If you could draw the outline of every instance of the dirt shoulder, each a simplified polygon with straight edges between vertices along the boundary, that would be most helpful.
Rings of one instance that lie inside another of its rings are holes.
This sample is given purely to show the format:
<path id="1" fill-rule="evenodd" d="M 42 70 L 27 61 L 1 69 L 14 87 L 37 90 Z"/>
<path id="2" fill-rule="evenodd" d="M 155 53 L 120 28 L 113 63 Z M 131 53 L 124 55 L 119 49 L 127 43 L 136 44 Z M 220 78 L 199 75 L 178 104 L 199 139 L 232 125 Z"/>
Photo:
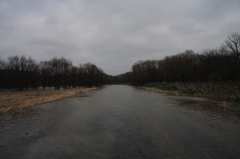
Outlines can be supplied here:
<path id="1" fill-rule="evenodd" d="M 34 110 L 34 106 L 41 104 L 58 100 L 69 97 L 71 97 L 79 93 L 90 91 L 98 89 L 99 88 L 72 88 L 74 89 L 69 89 L 51 90 L 47 90 L 27 91 L 22 91 L 20 92 L 18 91 L 0 92 L 0 118 L 3 122 L 6 120 L 10 120 L 14 118 L 19 118 L 27 116 L 31 116 L 36 114 L 36 110 Z"/>

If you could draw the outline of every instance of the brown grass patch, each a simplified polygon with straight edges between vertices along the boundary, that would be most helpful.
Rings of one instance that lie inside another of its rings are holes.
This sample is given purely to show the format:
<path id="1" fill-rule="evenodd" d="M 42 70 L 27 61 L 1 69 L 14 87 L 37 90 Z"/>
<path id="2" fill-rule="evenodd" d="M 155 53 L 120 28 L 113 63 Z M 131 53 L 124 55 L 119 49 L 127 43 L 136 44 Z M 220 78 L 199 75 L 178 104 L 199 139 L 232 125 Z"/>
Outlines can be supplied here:
<path id="1" fill-rule="evenodd" d="M 14 92 L 16 91 L 4 92 L 0 92 L 0 117 L 3 121 L 3 118 L 6 119 L 5 115 L 11 115 L 11 116 L 16 118 L 26 116 L 30 116 L 36 114 L 36 111 L 34 111 L 33 106 L 45 103 L 50 102 L 69 97 L 76 95 L 76 94 L 97 89 L 98 88 L 75 88 L 73 89 L 50 90 L 46 90 L 30 91 Z"/>

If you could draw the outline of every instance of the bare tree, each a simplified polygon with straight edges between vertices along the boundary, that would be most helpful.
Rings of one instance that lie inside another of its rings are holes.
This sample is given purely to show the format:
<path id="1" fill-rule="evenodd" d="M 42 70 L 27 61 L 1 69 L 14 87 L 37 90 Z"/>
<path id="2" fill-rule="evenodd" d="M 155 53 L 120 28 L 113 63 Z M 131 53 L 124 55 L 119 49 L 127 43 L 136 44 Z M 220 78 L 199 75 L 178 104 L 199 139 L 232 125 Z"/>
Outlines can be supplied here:
<path id="1" fill-rule="evenodd" d="M 239 71 L 240 73 L 240 34 L 237 32 L 232 33 L 234 34 L 228 35 L 228 37 L 225 41 L 224 45 L 221 47 L 226 48 L 226 49 L 230 54 L 231 55 L 234 57 L 234 61 L 233 62 L 235 66 L 234 70 L 235 70 L 234 74 L 237 75 L 234 77 L 240 79 Z"/>
<path id="2" fill-rule="evenodd" d="M 1 56 L 0 58 L 0 89 L 4 89 L 6 82 L 6 62 L 5 61 L 1 59 Z"/>
<path id="3" fill-rule="evenodd" d="M 29 85 L 31 88 L 36 90 L 39 87 L 40 83 L 40 78 L 39 80 L 40 74 L 40 67 L 38 63 L 34 60 L 31 58 L 28 59 L 27 68 L 27 77 L 28 81 L 25 81 L 29 83 Z"/>
<path id="4" fill-rule="evenodd" d="M 79 68 L 75 66 L 72 66 L 69 77 L 70 79 L 70 85 L 74 88 L 76 88 L 78 85 L 78 80 L 79 82 L 78 78 Z"/>
<path id="5" fill-rule="evenodd" d="M 73 66 L 72 63 L 72 61 L 64 58 L 63 56 L 60 60 L 59 58 L 61 65 L 63 77 L 63 87 L 65 88 L 70 87 L 70 83 L 71 83 L 70 79 L 69 75 L 70 77 L 71 70 Z"/>
<path id="6" fill-rule="evenodd" d="M 48 63 L 48 68 L 50 71 L 54 81 L 53 82 L 55 89 L 60 89 L 60 88 L 62 84 L 62 80 L 61 75 L 62 77 L 63 71 L 61 61 L 61 60 L 56 57 L 54 58 L 49 61 L 48 61 L 47 65 Z"/>
<path id="7" fill-rule="evenodd" d="M 51 79 L 52 75 L 51 77 L 51 72 L 49 68 L 49 62 L 47 61 L 44 61 L 40 62 L 40 72 L 41 82 L 40 82 L 42 87 L 43 87 L 44 90 L 46 87 L 50 87 L 51 85 L 52 80 Z"/>
<path id="8" fill-rule="evenodd" d="M 224 43 L 226 47 L 229 51 L 231 53 L 239 60 L 240 60 L 240 34 L 237 32 L 234 33 L 230 35 L 228 35 L 228 37 L 225 41 L 225 43 Z"/>

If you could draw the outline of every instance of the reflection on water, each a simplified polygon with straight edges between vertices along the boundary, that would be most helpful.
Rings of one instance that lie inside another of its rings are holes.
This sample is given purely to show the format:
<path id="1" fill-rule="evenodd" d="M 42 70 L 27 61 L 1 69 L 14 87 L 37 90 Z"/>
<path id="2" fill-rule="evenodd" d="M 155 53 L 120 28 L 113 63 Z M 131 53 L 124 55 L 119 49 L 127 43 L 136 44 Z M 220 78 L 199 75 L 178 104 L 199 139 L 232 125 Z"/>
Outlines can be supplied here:
<path id="1" fill-rule="evenodd" d="M 44 113 L 38 116 L 32 117 L 9 125 L 4 129 L 11 128 L 0 134 L 3 138 L 0 145 L 11 145 L 0 148 L 1 152 L 0 157 L 9 158 L 19 156 L 23 158 L 107 158 L 115 159 L 126 158 L 215 158 L 240 158 L 240 124 L 226 122 L 226 116 L 207 110 L 194 107 L 179 106 L 181 105 L 195 105 L 209 102 L 207 99 L 199 98 L 168 96 L 160 93 L 146 91 L 128 86 L 109 86 L 100 90 L 88 92 L 81 94 L 76 97 L 50 103 L 39 106 L 44 109 Z M 13 141 L 16 144 L 8 144 Z M 29 132 L 28 136 L 25 132 Z M 20 139 L 24 136 L 24 140 Z M 7 154 L 10 153 L 11 157 Z"/>
<path id="2" fill-rule="evenodd" d="M 202 115 L 202 119 L 205 120 L 207 119 L 213 121 L 223 121 L 227 122 L 238 123 L 240 120 L 240 110 L 236 105 L 235 103 L 223 101 L 214 100 L 205 98 L 187 97 L 175 97 L 178 104 L 185 107 L 196 110 L 201 112 Z"/>

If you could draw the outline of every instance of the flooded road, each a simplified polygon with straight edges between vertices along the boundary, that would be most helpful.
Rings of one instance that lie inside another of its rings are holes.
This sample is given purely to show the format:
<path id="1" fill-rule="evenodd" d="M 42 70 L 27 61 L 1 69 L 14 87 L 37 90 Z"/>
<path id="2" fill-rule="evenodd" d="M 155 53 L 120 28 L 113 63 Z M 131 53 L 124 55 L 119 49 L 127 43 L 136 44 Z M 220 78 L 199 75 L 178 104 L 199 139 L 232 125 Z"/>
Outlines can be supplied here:
<path id="1" fill-rule="evenodd" d="M 240 124 L 229 122 L 231 118 L 203 110 L 198 110 L 187 107 L 183 107 L 179 105 L 179 100 L 183 100 L 187 97 L 176 97 L 154 92 L 147 91 L 128 86 L 108 86 L 100 90 L 88 92 L 80 94 L 75 97 L 41 105 L 36 108 L 41 109 L 41 114 L 33 117 L 21 119 L 0 128 L 0 158 L 65 158 L 88 159 L 94 158 L 109 159 L 129 159 L 133 158 L 142 159 L 157 159 L 162 158 L 166 159 L 195 158 L 208 158 L 229 159 L 240 158 Z M 187 100 L 197 100 L 201 101 L 208 100 L 201 98 L 192 98 L 188 97 Z"/>

